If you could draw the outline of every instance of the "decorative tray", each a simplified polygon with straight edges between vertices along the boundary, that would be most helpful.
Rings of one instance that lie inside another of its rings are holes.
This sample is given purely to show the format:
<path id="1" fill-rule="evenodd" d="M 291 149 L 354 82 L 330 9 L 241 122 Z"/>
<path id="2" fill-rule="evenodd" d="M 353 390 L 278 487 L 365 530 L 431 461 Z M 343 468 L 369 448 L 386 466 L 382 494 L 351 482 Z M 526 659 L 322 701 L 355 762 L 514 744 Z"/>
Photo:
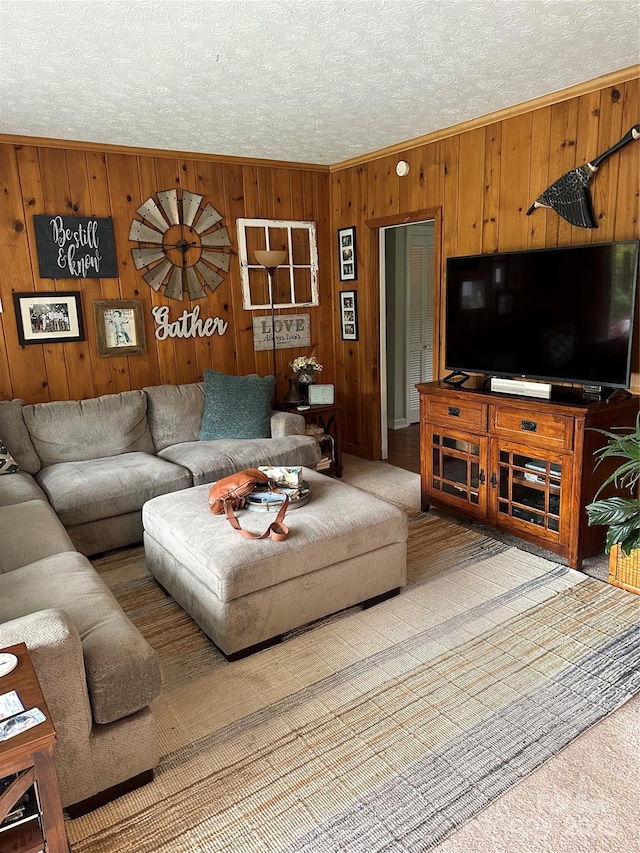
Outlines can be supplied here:
<path id="1" fill-rule="evenodd" d="M 280 508 L 283 501 L 283 493 L 289 495 L 289 503 L 288 510 L 295 509 L 304 505 L 310 500 L 311 488 L 308 482 L 304 480 L 296 486 L 278 484 L 279 494 L 266 487 L 258 486 L 245 500 L 245 508 L 252 511 L 261 512 L 277 512 Z"/>

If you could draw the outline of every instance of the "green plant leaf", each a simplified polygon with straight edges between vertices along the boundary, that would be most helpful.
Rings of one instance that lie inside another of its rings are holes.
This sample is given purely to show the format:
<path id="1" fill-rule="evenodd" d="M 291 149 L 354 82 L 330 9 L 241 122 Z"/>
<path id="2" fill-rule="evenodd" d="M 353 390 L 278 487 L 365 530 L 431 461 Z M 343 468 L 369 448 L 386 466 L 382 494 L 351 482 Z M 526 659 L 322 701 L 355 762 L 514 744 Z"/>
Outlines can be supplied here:
<path id="1" fill-rule="evenodd" d="M 640 532 L 636 529 L 629 529 L 629 527 L 619 527 L 613 526 L 608 529 L 605 544 L 605 552 L 609 553 L 611 549 L 614 545 L 619 544 L 623 553 L 627 556 L 636 548 L 640 547 Z"/>
<path id="2" fill-rule="evenodd" d="M 629 536 L 622 544 L 621 542 L 621 548 L 627 557 L 633 550 L 640 549 L 640 530 L 637 530 Z"/>
<path id="3" fill-rule="evenodd" d="M 585 507 L 587 513 L 590 526 L 619 524 L 625 522 L 633 521 L 640 529 L 640 502 L 635 499 L 624 498 L 616 496 L 591 503 Z"/>
<path id="4" fill-rule="evenodd" d="M 594 497 L 597 499 L 605 487 L 613 483 L 618 488 L 628 489 L 632 493 L 640 481 L 640 411 L 636 417 L 635 427 L 630 429 L 626 427 L 614 427 L 611 431 L 598 429 L 593 430 L 608 437 L 608 443 L 594 452 L 596 462 L 594 470 L 605 460 L 613 458 L 625 459 L 605 480 L 597 491 Z M 612 430 L 624 430 L 623 434 Z"/>

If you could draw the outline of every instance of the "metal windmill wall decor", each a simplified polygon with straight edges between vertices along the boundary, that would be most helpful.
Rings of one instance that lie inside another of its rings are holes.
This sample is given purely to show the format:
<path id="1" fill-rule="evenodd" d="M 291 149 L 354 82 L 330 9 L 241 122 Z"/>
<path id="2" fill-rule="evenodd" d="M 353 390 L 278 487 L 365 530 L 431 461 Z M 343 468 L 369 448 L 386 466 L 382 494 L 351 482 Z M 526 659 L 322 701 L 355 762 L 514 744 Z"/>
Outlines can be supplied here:
<path id="1" fill-rule="evenodd" d="M 220 273 L 229 271 L 231 244 L 227 228 L 221 226 L 223 216 L 209 203 L 201 209 L 202 195 L 183 190 L 180 198 L 175 188 L 156 192 L 157 201 L 151 196 L 137 210 L 143 221 L 133 219 L 128 237 L 138 245 L 131 252 L 136 269 L 148 269 L 142 276 L 153 290 L 158 291 L 164 286 L 165 297 L 182 301 L 184 290 L 192 301 L 206 296 L 205 287 L 214 292 L 224 279 Z"/>
<path id="2" fill-rule="evenodd" d="M 530 207 L 525 215 L 531 215 L 536 208 L 541 207 L 551 208 L 572 225 L 584 228 L 597 228 L 598 224 L 594 214 L 591 196 L 588 188 L 588 184 L 602 162 L 608 157 L 633 140 L 640 139 L 640 123 L 629 130 L 621 140 L 593 160 L 566 173 L 558 179 L 544 191 Z"/>

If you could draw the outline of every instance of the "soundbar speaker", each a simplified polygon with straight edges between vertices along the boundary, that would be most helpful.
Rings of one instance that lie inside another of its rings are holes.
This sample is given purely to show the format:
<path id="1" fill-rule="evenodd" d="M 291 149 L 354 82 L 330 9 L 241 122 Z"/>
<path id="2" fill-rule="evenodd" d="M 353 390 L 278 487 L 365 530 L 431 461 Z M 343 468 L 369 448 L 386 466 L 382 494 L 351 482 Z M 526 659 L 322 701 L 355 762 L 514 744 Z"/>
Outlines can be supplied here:
<path id="1" fill-rule="evenodd" d="M 543 399 L 550 399 L 552 390 L 552 385 L 547 383 L 534 382 L 523 380 L 515 380 L 492 376 L 490 386 L 491 391 L 501 393 L 518 395 L 538 398 Z"/>

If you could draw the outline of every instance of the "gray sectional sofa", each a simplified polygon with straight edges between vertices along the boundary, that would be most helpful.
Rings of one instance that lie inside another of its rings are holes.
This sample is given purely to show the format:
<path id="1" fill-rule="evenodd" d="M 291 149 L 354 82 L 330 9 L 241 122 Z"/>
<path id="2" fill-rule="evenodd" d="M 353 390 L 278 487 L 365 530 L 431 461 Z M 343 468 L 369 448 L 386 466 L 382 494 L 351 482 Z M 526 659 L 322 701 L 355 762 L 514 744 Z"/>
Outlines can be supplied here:
<path id="1" fill-rule="evenodd" d="M 0 648 L 26 641 L 57 731 L 56 762 L 64 806 L 92 803 L 97 795 L 146 778 L 159 759 L 150 706 L 161 690 L 161 673 L 157 655 L 128 619 L 86 556 L 142 541 L 141 509 L 151 497 L 214 481 L 234 471 L 263 464 L 315 466 L 320 456 L 316 441 L 305 435 L 304 419 L 295 413 L 271 412 L 271 438 L 198 440 L 204 408 L 203 383 L 177 386 L 158 386 L 85 400 L 26 405 L 20 400 L 0 401 L 0 438 L 20 469 L 0 476 Z"/>

